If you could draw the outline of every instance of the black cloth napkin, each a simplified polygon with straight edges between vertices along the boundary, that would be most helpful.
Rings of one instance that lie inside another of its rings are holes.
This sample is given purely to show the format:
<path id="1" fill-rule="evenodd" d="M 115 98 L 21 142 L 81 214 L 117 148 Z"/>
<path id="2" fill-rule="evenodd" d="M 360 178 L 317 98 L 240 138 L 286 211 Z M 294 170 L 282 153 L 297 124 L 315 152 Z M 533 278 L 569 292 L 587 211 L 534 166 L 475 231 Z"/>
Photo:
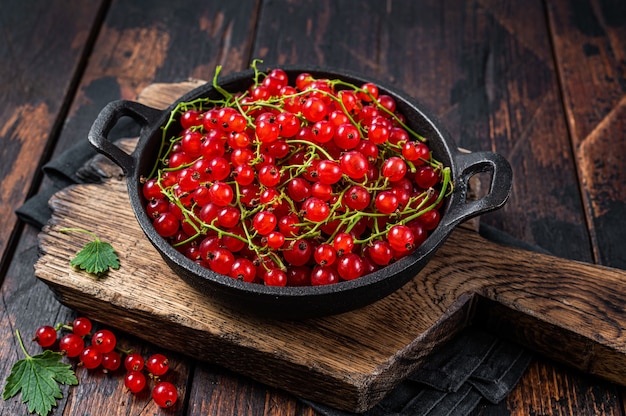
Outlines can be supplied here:
<path id="1" fill-rule="evenodd" d="M 517 345 L 474 327 L 464 330 L 430 357 L 427 363 L 413 373 L 374 407 L 359 416 L 464 416 L 470 414 L 483 400 L 495 404 L 503 400 L 513 388 L 526 369 L 532 357 L 531 353 Z M 52 213 L 47 202 L 54 193 L 72 184 L 97 183 L 106 178 L 109 174 L 99 169 L 99 164 L 93 162 L 103 157 L 97 153 L 87 140 L 82 140 L 45 165 L 42 170 L 50 185 L 42 188 L 40 192 L 27 200 L 16 212 L 21 220 L 39 229 L 46 224 Z M 505 245 L 540 251 L 540 249 L 514 239 L 497 229 L 481 224 L 479 232 L 487 238 Z M 317 403 L 301 399 L 324 416 L 356 416 L 356 414 L 339 410 Z"/>

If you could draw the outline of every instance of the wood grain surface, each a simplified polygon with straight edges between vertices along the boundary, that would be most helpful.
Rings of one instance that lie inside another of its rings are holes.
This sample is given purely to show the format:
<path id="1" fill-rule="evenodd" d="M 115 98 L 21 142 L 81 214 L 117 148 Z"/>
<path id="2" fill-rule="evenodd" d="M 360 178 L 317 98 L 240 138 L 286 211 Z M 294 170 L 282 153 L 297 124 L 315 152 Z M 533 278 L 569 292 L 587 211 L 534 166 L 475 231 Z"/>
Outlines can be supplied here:
<path id="1" fill-rule="evenodd" d="M 626 248 L 624 241 L 624 165 L 625 21 L 624 2 L 609 0 L 537 0 L 504 2 L 493 0 L 423 0 L 302 1 L 174 2 L 156 0 L 47 3 L 25 0 L 5 3 L 0 18 L 1 94 L 4 106 L 0 110 L 0 200 L 2 211 L 0 275 L 3 306 L 0 310 L 0 373 L 5 377 L 19 355 L 14 329 L 30 334 L 41 324 L 71 319 L 77 313 L 59 304 L 32 271 L 37 257 L 37 230 L 21 226 L 11 213 L 33 192 L 50 188 L 50 181 L 40 175 L 39 166 L 85 137 L 100 108 L 115 98 L 133 99 L 149 84 L 211 77 L 216 64 L 224 65 L 225 73 L 246 68 L 253 58 L 262 57 L 268 65 L 285 63 L 322 64 L 353 70 L 391 83 L 415 97 L 439 117 L 462 147 L 473 150 L 496 150 L 514 165 L 514 193 L 504 209 L 482 217 L 480 221 L 499 227 L 521 240 L 544 248 L 560 257 L 624 268 Z M 623 388 L 539 355 L 511 394 L 501 404 L 482 403 L 473 415 L 624 415 Z M 171 359 L 187 388 L 185 399 L 167 414 L 313 415 L 313 411 L 293 396 L 212 365 L 202 364 L 173 353 Z M 116 377 L 97 376 L 79 369 L 80 385 L 65 392 L 54 414 L 124 414 L 158 414 L 147 397 L 129 398 Z M 158 346 L 121 333 L 121 342 L 144 352 L 159 351 Z M 0 403 L 1 414 L 23 414 L 23 406 L 18 399 Z M 561 342 L 546 338 L 545 344 Z"/>
<path id="2" fill-rule="evenodd" d="M 363 411 L 372 406 L 405 376 L 426 360 L 428 354 L 470 323 L 476 308 L 481 309 L 479 322 L 491 329 L 501 326 L 519 342 L 586 372 L 626 385 L 626 342 L 623 325 L 626 320 L 625 295 L 613 290 L 626 284 L 626 272 L 509 248 L 489 242 L 473 231 L 461 228 L 455 231 L 425 269 L 400 290 L 368 307 L 332 317 L 293 322 L 271 320 L 236 312 L 218 303 L 186 284 L 171 271 L 143 234 L 130 207 L 125 181 L 111 180 L 96 185 L 77 185 L 56 194 L 51 200 L 53 218 L 40 236 L 42 256 L 35 266 L 35 275 L 52 287 L 62 303 L 99 321 L 109 322 L 117 328 L 193 357 L 214 362 L 263 382 L 311 399 L 350 411 Z M 68 267 L 68 261 L 90 239 L 64 234 L 59 229 L 86 227 L 117 248 L 120 258 L 120 269 L 111 271 L 102 279 Z M 168 329 L 176 343 L 159 339 Z"/>
<path id="3" fill-rule="evenodd" d="M 0 17 L 0 80 L 0 99 L 3 104 L 0 108 L 0 136 L 3 160 L 16 161 L 12 164 L 4 163 L 0 164 L 0 211 L 4 213 L 0 218 L 0 259 L 4 260 L 9 255 L 8 246 L 11 239 L 17 235 L 17 218 L 10 214 L 35 190 L 30 187 L 41 179 L 40 162 L 45 158 L 60 127 L 60 120 L 66 116 L 68 102 L 63 97 L 73 94 L 75 80 L 73 75 L 83 65 L 84 51 L 92 43 L 93 29 L 100 17 L 100 2 L 70 1 L 51 5 L 41 3 L 14 5 L 5 8 Z M 58 41 L 51 44 L 45 41 L 46 33 L 60 33 Z"/>

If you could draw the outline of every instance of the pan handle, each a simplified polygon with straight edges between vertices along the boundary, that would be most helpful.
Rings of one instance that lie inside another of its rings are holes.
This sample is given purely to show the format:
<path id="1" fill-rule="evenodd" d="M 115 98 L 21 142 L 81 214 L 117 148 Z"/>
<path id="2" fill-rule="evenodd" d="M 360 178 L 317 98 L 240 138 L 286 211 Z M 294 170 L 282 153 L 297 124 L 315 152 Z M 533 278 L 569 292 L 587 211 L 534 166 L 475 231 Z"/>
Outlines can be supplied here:
<path id="1" fill-rule="evenodd" d="M 512 184 L 512 168 L 506 159 L 498 153 L 490 152 L 471 152 L 469 153 L 457 153 L 455 157 L 456 163 L 456 175 L 458 179 L 455 184 L 455 191 L 460 193 L 461 197 L 455 204 L 451 205 L 446 215 L 448 226 L 454 226 L 463 221 L 476 216 L 502 207 L 510 195 Z M 482 172 L 491 172 L 491 181 L 489 191 L 486 195 L 477 200 L 467 201 L 468 184 L 471 177 Z"/>
<path id="2" fill-rule="evenodd" d="M 143 128 L 156 124 L 163 113 L 163 111 L 133 101 L 123 100 L 118 100 L 109 103 L 103 108 L 94 122 L 88 134 L 88 140 L 98 151 L 102 153 L 122 168 L 126 176 L 131 176 L 135 168 L 135 159 L 108 139 L 108 135 L 121 117 L 128 116 L 137 122 Z"/>

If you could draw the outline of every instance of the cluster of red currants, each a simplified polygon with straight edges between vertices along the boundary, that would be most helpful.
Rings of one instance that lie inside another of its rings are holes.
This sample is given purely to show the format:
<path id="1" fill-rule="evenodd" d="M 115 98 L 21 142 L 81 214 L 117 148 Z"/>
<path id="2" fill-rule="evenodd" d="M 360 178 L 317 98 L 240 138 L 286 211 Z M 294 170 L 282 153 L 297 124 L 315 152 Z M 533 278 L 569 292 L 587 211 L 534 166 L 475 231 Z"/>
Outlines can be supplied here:
<path id="1" fill-rule="evenodd" d="M 286 72 L 278 68 L 262 74 L 254 65 L 256 76 L 248 91 L 232 94 L 225 91 L 214 81 L 214 86 L 225 98 L 216 100 L 205 98 L 179 104 L 172 113 L 163 134 L 162 152 L 152 175 L 143 179 L 143 194 L 146 199 L 146 210 L 157 232 L 190 259 L 216 272 L 244 281 L 276 286 L 324 285 L 359 278 L 413 252 L 439 223 L 443 198 L 451 191 L 450 169 L 434 159 L 425 139 L 407 126 L 405 118 L 396 108 L 396 101 L 372 83 L 357 86 L 338 79 L 317 79 L 307 73 L 299 73 L 291 86 Z"/>
<path id="2" fill-rule="evenodd" d="M 35 334 L 34 339 L 42 348 L 49 348 L 57 344 L 58 351 L 70 358 L 78 358 L 80 366 L 90 370 L 101 368 L 105 372 L 113 372 L 118 370 L 123 364 L 127 372 L 124 381 L 126 387 L 133 393 L 139 393 L 147 387 L 147 378 L 142 371 L 144 367 L 148 372 L 148 376 L 156 382 L 152 390 L 152 398 L 158 406 L 166 408 L 171 406 L 176 402 L 178 395 L 177 389 L 172 383 L 160 380 L 159 377 L 164 375 L 170 367 L 167 358 L 161 354 L 154 354 L 145 361 L 141 354 L 122 351 L 117 346 L 117 340 L 113 332 L 107 329 L 100 329 L 92 334 L 92 322 L 88 318 L 78 317 L 70 324 L 59 324 L 55 327 L 47 325 L 39 327 Z M 68 331 L 58 340 L 58 333 L 62 328 Z M 88 338 L 92 339 L 88 346 L 84 340 Z"/>

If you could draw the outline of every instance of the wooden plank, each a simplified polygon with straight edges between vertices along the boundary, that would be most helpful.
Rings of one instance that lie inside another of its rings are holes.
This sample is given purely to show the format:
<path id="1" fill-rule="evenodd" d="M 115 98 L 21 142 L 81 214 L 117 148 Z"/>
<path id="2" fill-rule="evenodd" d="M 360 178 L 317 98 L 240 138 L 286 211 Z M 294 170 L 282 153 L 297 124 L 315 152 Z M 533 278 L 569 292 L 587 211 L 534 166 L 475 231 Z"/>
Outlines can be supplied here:
<path id="1" fill-rule="evenodd" d="M 50 4 L 34 1 L 22 1 L 4 5 L 0 18 L 0 63 L 0 80 L 0 100 L 3 104 L 0 108 L 0 138 L 3 161 L 16 161 L 0 165 L 0 210 L 5 214 L 0 217 L 0 258 L 4 261 L 7 255 L 8 244 L 17 224 L 17 218 L 11 213 L 25 201 L 32 182 L 40 179 L 39 169 L 42 158 L 46 157 L 47 143 L 55 140 L 56 131 L 61 124 L 67 95 L 80 67 L 93 23 L 97 20 L 101 2 L 97 1 L 87 3 L 79 1 L 58 2 Z M 53 33 L 57 36 L 54 42 L 49 42 L 49 33 Z"/>
<path id="2" fill-rule="evenodd" d="M 78 140 L 84 140 L 91 125 L 102 107 L 112 100 L 121 99 L 133 99 L 149 85 L 154 83 L 178 81 L 193 78 L 211 79 L 217 66 L 221 65 L 225 72 L 247 69 L 259 1 L 255 0 L 231 2 L 212 1 L 200 3 L 185 0 L 173 3 L 169 1 L 113 1 L 78 90 L 77 96 L 70 109 L 70 114 L 59 141 L 56 152 L 58 154 Z M 288 407 L 295 408 L 296 399 L 280 391 L 268 389 L 264 396 L 268 402 L 259 402 L 256 391 L 242 388 L 242 394 L 236 397 L 222 396 L 222 402 L 217 404 L 221 409 L 237 407 L 236 401 L 254 403 L 254 412 L 271 412 L 273 401 L 293 403 Z M 234 381 L 218 371 L 210 374 L 205 371 L 196 373 L 190 382 L 192 386 L 212 383 L 228 385 Z M 120 127 L 112 133 L 123 137 L 134 130 L 127 124 L 121 123 Z M 193 367 L 193 362 L 186 362 L 187 371 Z M 150 102 L 153 106 L 168 105 L 164 103 Z"/>
<path id="3" fill-rule="evenodd" d="M 254 55 L 262 57 L 269 63 L 314 63 L 346 68 L 364 73 L 393 84 L 417 98 L 440 118 L 461 146 L 472 150 L 483 149 L 495 150 L 505 155 L 514 168 L 513 195 L 501 211 L 483 216 L 481 220 L 504 230 L 521 240 L 539 245 L 560 256 L 586 261 L 594 260 L 579 192 L 575 162 L 571 156 L 566 115 L 563 109 L 543 2 L 507 2 L 480 0 L 469 2 L 454 1 L 438 2 L 359 2 L 359 7 L 328 2 L 273 2 L 265 5 Z M 539 364 L 531 367 L 520 385 L 527 387 L 516 391 L 500 406 L 495 414 L 558 414 L 561 408 L 566 414 L 573 408 L 566 403 L 575 403 L 582 408 L 594 405 L 597 396 L 583 394 L 586 379 L 569 374 L 563 367 L 555 367 L 539 356 Z M 532 388 L 537 379 L 544 384 L 551 380 L 555 391 L 565 394 L 547 405 L 539 387 Z M 612 237 L 603 247 L 605 253 L 616 254 L 609 247 L 621 247 Z M 607 393 L 619 409 L 618 391 L 614 387 Z M 616 43 L 616 30 L 623 25 L 612 25 L 611 42 Z M 527 411 L 519 405 L 524 401 L 538 404 Z M 568 385 L 579 385 L 575 395 L 569 395 Z M 577 57 L 571 61 L 573 67 L 586 59 Z M 615 235 L 622 226 L 612 224 Z M 613 20 L 625 14 L 613 13 Z M 581 83 L 573 80 L 573 89 Z"/>
<path id="4" fill-rule="evenodd" d="M 273 386 L 347 410 L 362 411 L 370 407 L 426 359 L 428 354 L 468 324 L 477 295 L 477 321 L 538 351 L 587 372 L 626 385 L 626 341 L 622 327 L 626 317 L 621 308 L 626 299 L 613 289 L 626 284 L 626 272 L 504 247 L 485 240 L 472 231 L 463 229 L 455 231 L 436 256 L 416 278 L 388 297 L 367 307 L 346 314 L 294 322 L 266 319 L 232 310 L 188 285 L 171 271 L 145 237 L 134 217 L 128 200 L 125 182 L 113 179 L 98 185 L 79 185 L 56 194 L 51 202 L 54 212 L 53 220 L 40 236 L 40 245 L 43 255 L 35 266 L 36 275 L 53 289 L 63 303 L 147 340 L 200 359 L 214 362 Z M 122 266 L 99 279 L 68 267 L 68 262 L 88 237 L 67 235 L 59 232 L 60 227 L 86 227 L 117 248 Z"/>
<path id="5" fill-rule="evenodd" d="M 626 86 L 624 68 L 626 57 L 626 7 L 623 2 L 593 0 L 588 2 L 549 2 L 549 16 L 553 34 L 558 69 L 561 75 L 564 101 L 575 155 L 588 217 L 592 230 L 592 240 L 595 258 L 600 263 L 626 269 L 626 242 L 621 231 L 626 209 L 626 142 L 614 137 L 626 137 Z"/>
<path id="6" fill-rule="evenodd" d="M 76 141 L 85 139 L 91 125 L 102 108 L 111 101 L 119 99 L 134 100 L 144 88 L 153 83 L 180 81 L 191 78 L 212 79 L 216 67 L 221 64 L 225 71 L 233 71 L 247 68 L 253 30 L 259 0 L 249 0 L 234 2 L 208 1 L 200 4 L 188 0 L 175 2 L 142 0 L 133 2 L 113 1 L 110 6 L 79 87 L 76 97 L 70 109 L 70 115 L 60 138 L 57 153 L 62 151 Z M 133 128 L 124 123 L 118 134 L 126 133 Z"/>
<path id="7" fill-rule="evenodd" d="M 57 137 L 49 138 L 50 131 L 63 125 L 53 158 L 80 140 L 86 140 L 87 133 L 100 109 L 110 101 L 121 98 L 132 99 L 147 85 L 155 81 L 183 80 L 192 77 L 210 78 L 219 63 L 227 70 L 246 68 L 258 0 L 234 2 L 192 2 L 112 1 L 107 10 L 107 15 L 78 88 L 78 94 L 71 104 L 67 120 L 54 124 L 54 113 L 63 102 L 65 81 L 53 79 L 56 74 L 71 78 L 72 57 L 84 42 L 94 23 L 85 10 L 97 10 L 99 3 L 65 2 L 61 5 L 26 1 L 3 9 L 0 18 L 3 40 L 0 44 L 0 53 L 5 64 L 0 66 L 3 79 L 16 79 L 21 82 L 4 82 L 1 93 L 5 105 L 0 112 L 0 130 L 3 149 L 2 161 L 20 160 L 19 164 L 5 163 L 0 168 L 2 175 L 8 174 L 14 166 L 21 167 L 3 181 L 2 196 L 5 212 L 10 212 L 22 202 L 47 144 L 53 145 Z M 4 380 L 19 353 L 14 334 L 16 326 L 25 334 L 32 334 L 40 324 L 71 319 L 77 313 L 58 304 L 45 285 L 38 284 L 33 275 L 32 266 L 36 258 L 36 238 L 28 230 L 19 243 L 32 251 L 32 256 L 23 256 L 18 249 L 4 280 L 1 294 L 8 304 L 1 310 L 5 319 L 0 327 L 0 349 L 10 351 L 0 368 Z M 72 388 L 56 410 L 55 414 L 87 414 L 97 409 L 117 415 L 122 408 L 131 415 L 157 411 L 148 394 L 137 397 L 128 394 L 119 378 L 92 374 L 79 368 L 80 385 Z M 171 358 L 182 397 L 172 414 L 181 414 L 186 407 L 185 390 L 193 363 L 171 352 Z M 162 349 L 120 333 L 121 343 L 148 352 Z M 1 407 L 11 414 L 22 414 L 25 406 L 16 398 Z M 25 96 L 34 103 L 20 112 L 15 110 L 16 97 Z M 271 408 L 271 400 L 289 397 L 283 393 L 270 391 L 266 395 L 270 402 L 255 409 Z M 2 222 L 0 246 L 2 250 L 13 226 Z M 33 77 L 24 70 L 26 63 L 32 66 Z M 15 221 L 11 215 L 5 215 L 1 221 Z M 43 180 L 42 189 L 50 185 L 50 180 Z M 15 112 L 5 116 L 4 109 Z M 71 17 L 80 23 L 70 23 Z"/>

